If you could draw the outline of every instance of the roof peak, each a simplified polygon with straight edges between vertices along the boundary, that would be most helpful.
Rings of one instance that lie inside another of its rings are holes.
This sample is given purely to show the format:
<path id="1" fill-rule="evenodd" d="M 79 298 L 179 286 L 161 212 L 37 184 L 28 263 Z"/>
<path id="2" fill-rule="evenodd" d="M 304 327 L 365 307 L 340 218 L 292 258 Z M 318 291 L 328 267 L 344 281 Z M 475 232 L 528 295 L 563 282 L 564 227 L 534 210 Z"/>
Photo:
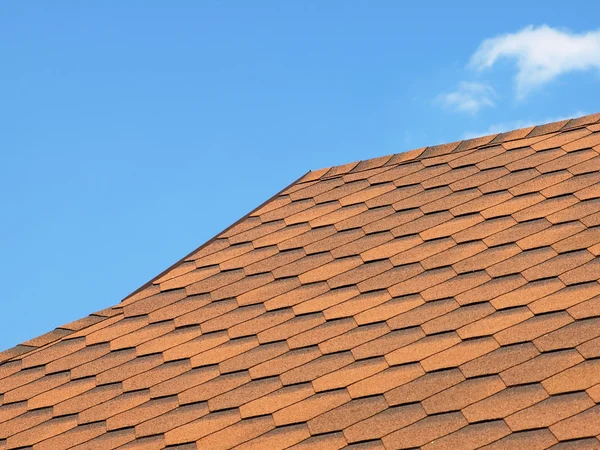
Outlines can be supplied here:
<path id="1" fill-rule="evenodd" d="M 317 180 L 334 178 L 351 173 L 356 173 L 379 168 L 385 166 L 391 166 L 404 164 L 429 158 L 438 157 L 453 153 L 468 151 L 495 145 L 500 145 L 511 141 L 538 138 L 535 142 L 543 140 L 543 136 L 551 137 L 554 133 L 569 131 L 581 128 L 600 122 L 600 112 L 589 115 L 517 129 L 495 134 L 482 136 L 449 143 L 435 145 L 384 156 L 311 171 L 299 180 L 299 184 Z"/>

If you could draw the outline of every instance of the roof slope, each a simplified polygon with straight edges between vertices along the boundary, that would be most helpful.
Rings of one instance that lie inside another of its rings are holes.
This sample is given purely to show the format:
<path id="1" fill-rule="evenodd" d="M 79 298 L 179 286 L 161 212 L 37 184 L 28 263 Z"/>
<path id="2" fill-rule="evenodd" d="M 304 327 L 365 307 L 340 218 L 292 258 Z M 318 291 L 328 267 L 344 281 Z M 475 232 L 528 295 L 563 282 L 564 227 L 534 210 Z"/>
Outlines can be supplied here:
<path id="1" fill-rule="evenodd" d="M 600 416 L 600 222 L 600 116 L 596 115 L 311 172 L 116 306 L 60 328 L 0 354 L 0 449 L 28 448 L 41 449 L 280 448 L 424 448 L 429 450 L 463 448 L 600 448 Z"/>

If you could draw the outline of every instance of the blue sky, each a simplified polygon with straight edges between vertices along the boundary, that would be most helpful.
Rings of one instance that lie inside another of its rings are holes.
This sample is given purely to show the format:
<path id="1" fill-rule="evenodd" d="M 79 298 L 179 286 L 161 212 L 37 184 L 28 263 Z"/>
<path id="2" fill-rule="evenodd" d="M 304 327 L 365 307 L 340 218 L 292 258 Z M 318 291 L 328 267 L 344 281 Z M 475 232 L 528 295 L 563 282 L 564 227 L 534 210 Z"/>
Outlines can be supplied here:
<path id="1" fill-rule="evenodd" d="M 0 313 L 0 350 L 112 305 L 309 170 L 474 136 L 600 111 L 600 4 L 593 2 L 503 2 L 302 1 L 156 2 L 5 2 L 0 9 Z"/>

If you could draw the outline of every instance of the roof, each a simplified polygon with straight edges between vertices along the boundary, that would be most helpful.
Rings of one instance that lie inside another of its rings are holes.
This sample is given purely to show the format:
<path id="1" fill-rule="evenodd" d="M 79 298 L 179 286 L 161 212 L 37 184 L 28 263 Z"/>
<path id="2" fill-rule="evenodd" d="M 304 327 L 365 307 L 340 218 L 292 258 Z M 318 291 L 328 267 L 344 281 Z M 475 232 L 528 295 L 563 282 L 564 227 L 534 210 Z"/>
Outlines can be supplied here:
<path id="1" fill-rule="evenodd" d="M 600 114 L 310 172 L 118 304 L 0 353 L 0 448 L 66 449 L 257 448 L 365 448 L 486 449 L 600 448 L 600 222 Z"/>

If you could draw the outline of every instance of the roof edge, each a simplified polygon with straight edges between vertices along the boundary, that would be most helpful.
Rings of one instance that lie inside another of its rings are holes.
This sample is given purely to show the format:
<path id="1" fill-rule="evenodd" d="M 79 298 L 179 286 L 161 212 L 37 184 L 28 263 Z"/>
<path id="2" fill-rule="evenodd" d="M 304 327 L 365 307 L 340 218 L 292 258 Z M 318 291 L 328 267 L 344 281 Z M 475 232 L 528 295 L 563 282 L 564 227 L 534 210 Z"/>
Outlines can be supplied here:
<path id="1" fill-rule="evenodd" d="M 428 158 L 442 156 L 447 154 L 460 152 L 497 145 L 516 140 L 541 136 L 554 133 L 573 130 L 600 122 L 600 112 L 589 115 L 512 130 L 496 134 L 482 136 L 450 143 L 415 149 L 396 154 L 329 167 L 309 172 L 297 182 L 302 183 L 324 179 L 334 178 L 351 173 L 355 173 L 373 169 L 378 167 L 400 165 Z"/>

